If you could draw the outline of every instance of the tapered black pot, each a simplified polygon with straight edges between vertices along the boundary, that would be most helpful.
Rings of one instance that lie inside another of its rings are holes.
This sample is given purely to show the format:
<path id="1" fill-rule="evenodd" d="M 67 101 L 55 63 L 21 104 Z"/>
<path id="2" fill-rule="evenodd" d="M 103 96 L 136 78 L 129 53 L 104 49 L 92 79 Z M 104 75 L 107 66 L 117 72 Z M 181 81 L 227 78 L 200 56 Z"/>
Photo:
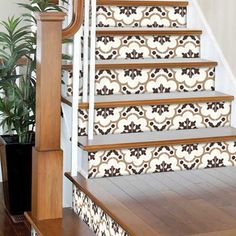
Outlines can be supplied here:
<path id="1" fill-rule="evenodd" d="M 4 196 L 5 205 L 8 211 L 12 215 L 20 215 L 27 211 L 31 211 L 31 200 L 32 166 L 32 148 L 34 145 L 34 143 L 24 144 L 18 144 L 18 136 L 9 136 L 5 135 L 0 137 L 0 153 L 2 169 L 3 180 Z"/>

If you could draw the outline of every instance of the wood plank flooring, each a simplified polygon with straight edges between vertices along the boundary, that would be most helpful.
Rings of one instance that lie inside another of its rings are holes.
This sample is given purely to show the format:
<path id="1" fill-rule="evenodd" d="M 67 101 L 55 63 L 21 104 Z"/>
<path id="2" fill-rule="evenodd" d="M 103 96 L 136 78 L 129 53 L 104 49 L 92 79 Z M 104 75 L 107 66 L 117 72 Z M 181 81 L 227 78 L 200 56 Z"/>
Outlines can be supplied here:
<path id="1" fill-rule="evenodd" d="M 27 218 L 31 225 L 33 225 L 34 229 L 38 232 L 39 236 L 95 236 L 94 232 L 92 232 L 86 224 L 75 214 L 71 208 L 64 208 L 63 211 L 63 219 L 47 220 L 41 221 L 37 221 L 33 220 L 30 213 L 25 214 Z"/>
<path id="2" fill-rule="evenodd" d="M 87 226 L 84 222 L 83 222 L 75 215 L 71 209 L 65 208 L 63 212 L 64 216 L 63 220 L 57 219 L 59 220 L 50 220 L 38 222 L 34 222 L 34 226 L 37 227 L 41 234 L 39 235 L 48 236 L 91 236 L 95 235 Z M 0 183 L 0 236 L 31 236 L 30 230 L 30 226 L 23 223 L 17 224 L 12 223 L 12 222 L 6 213 L 2 203 L 3 199 L 2 183 Z"/>
<path id="3" fill-rule="evenodd" d="M 86 180 L 79 176 L 75 177 L 74 181 L 81 187 L 90 194 L 94 196 L 94 200 L 101 204 L 111 214 L 133 233 L 137 227 L 128 223 L 135 218 L 139 221 L 139 227 L 143 230 L 146 226 L 149 232 L 157 232 L 151 235 L 170 236 L 236 236 L 236 167 L 228 167 L 226 168 L 220 168 L 192 171 L 187 171 L 135 176 L 119 177 L 102 179 Z M 136 235 L 141 235 L 138 231 Z"/>
<path id="4" fill-rule="evenodd" d="M 0 183 L 0 236 L 30 236 L 30 231 L 28 227 L 23 223 L 17 224 L 13 224 L 13 223 L 6 213 L 6 212 L 3 206 L 3 196 L 2 183 Z"/>

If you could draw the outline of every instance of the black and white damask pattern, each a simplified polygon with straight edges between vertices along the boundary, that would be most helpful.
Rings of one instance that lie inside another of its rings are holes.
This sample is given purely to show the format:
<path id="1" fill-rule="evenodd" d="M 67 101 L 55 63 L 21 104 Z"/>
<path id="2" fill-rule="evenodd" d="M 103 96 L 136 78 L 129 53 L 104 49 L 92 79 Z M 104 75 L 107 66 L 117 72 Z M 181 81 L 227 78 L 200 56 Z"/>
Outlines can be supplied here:
<path id="1" fill-rule="evenodd" d="M 167 146 L 143 148 L 116 150 L 112 150 L 93 152 L 89 152 L 89 178 L 93 178 L 117 176 L 132 175 L 151 173 L 156 173 L 173 171 L 197 169 L 212 168 L 230 166 L 236 166 L 236 142 L 218 142 L 216 143 L 193 144 L 174 146 Z"/>
<path id="2" fill-rule="evenodd" d="M 215 84 L 214 80 L 215 78 L 215 68 L 204 68 L 194 68 L 152 69 L 128 69 L 106 70 L 97 70 L 96 75 L 96 95 L 130 94 L 157 93 L 182 92 L 199 91 L 207 91 L 214 90 Z"/>
<path id="3" fill-rule="evenodd" d="M 35 229 L 32 227 L 31 228 L 31 236 L 39 236 Z"/>
<path id="4" fill-rule="evenodd" d="M 95 87 L 96 95 L 132 94 L 155 93 L 183 92 L 204 91 L 211 91 L 215 90 L 215 67 L 189 67 L 191 68 L 186 68 L 144 69 L 123 69 L 97 70 L 95 80 Z M 72 74 L 73 73 L 69 72 L 70 76 L 67 77 L 70 78 L 66 81 L 67 91 L 67 96 L 72 96 L 73 92 L 73 80 Z M 80 94 L 82 94 L 82 80 L 81 78 L 80 87 Z"/>
<path id="5" fill-rule="evenodd" d="M 122 133 L 133 133 L 153 131 L 180 130 L 186 129 L 211 128 L 230 126 L 230 118 L 231 106 L 230 102 L 209 102 L 211 103 L 187 104 L 174 104 L 139 106 L 108 108 L 99 108 L 95 109 L 95 120 L 94 131 L 96 135 L 102 135 Z M 79 136 L 83 136 L 87 135 L 87 125 L 88 117 L 87 110 L 83 110 L 79 109 Z"/>
<path id="6" fill-rule="evenodd" d="M 179 36 L 157 35 L 153 36 L 148 36 L 97 36 L 96 55 L 96 59 L 104 60 L 117 59 L 157 59 L 180 58 L 196 58 L 200 57 L 200 36 L 192 35 Z"/>
<path id="7" fill-rule="evenodd" d="M 208 168 L 228 166 L 234 166 L 236 162 L 236 142 L 224 142 L 155 147 L 89 152 L 88 169 L 90 178 L 150 173 Z M 213 128 L 230 126 L 231 102 L 216 102 L 154 105 L 142 106 L 95 108 L 95 116 L 94 135 L 102 135 L 125 133 L 130 133 L 175 130 L 209 128 Z M 133 94 L 202 91 L 215 90 L 215 67 L 194 67 L 189 68 L 112 69 L 96 71 L 95 84 L 96 95 Z M 200 58 L 200 35 L 190 35 L 185 35 L 134 35 L 126 36 L 98 35 L 96 47 L 96 59 L 101 60 L 128 59 L 159 59 L 182 58 Z M 146 28 L 177 27 L 186 27 L 186 21 L 187 7 L 172 7 L 126 6 L 97 6 L 97 27 L 142 27 Z M 92 203 L 87 198 L 76 191 L 75 195 L 81 195 L 80 207 L 84 205 L 84 213 L 78 212 L 91 227 L 100 218 L 91 209 Z M 79 136 L 87 135 L 88 112 L 79 108 Z M 69 86 L 68 94 L 72 94 L 72 82 Z M 94 231 L 98 230 L 95 226 Z M 91 215 L 95 215 L 94 219 Z"/>
<path id="8" fill-rule="evenodd" d="M 172 27 L 176 28 L 181 27 L 186 27 L 186 20 L 187 7 L 169 7 L 147 6 L 97 6 L 97 26 L 102 27 L 156 27 L 154 28 L 161 27 Z"/>
<path id="9" fill-rule="evenodd" d="M 90 228 L 96 235 L 101 236 L 128 236 L 128 232 L 127 234 L 124 229 L 117 223 L 105 212 L 98 206 L 87 196 L 84 193 L 74 186 L 73 189 L 73 207 L 74 211 Z"/>

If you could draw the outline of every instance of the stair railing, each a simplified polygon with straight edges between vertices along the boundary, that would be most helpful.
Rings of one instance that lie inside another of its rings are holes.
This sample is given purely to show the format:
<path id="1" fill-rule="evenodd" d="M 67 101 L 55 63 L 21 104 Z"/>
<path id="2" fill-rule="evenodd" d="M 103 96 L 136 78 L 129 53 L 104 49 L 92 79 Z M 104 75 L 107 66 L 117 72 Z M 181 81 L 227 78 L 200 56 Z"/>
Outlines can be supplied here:
<path id="1" fill-rule="evenodd" d="M 86 0 L 71 0 L 73 1 L 73 11 L 72 20 L 68 26 L 64 29 L 63 29 L 62 33 L 62 37 L 65 39 L 69 38 L 74 36 L 75 34 L 80 28 L 83 22 L 84 14 L 84 1 L 86 2 Z"/>
<path id="2" fill-rule="evenodd" d="M 78 32 L 81 27 L 83 19 L 84 3 L 88 0 L 73 0 L 73 14 L 72 21 L 66 29 L 62 30 L 62 23 L 65 17 L 65 13 L 54 12 L 40 13 L 36 14 L 37 24 L 37 66 L 36 71 L 37 75 L 36 96 L 36 131 L 35 146 L 33 150 L 32 171 L 32 216 L 33 220 L 42 220 L 62 218 L 62 195 L 63 163 L 63 153 L 61 149 L 61 69 L 62 65 L 61 61 L 62 47 L 61 42 L 63 38 L 71 37 L 75 35 L 75 42 L 79 36 Z M 73 62 L 81 64 L 81 55 L 77 56 L 75 54 Z M 75 76 L 78 71 L 74 68 Z M 74 109 L 76 102 L 76 98 L 74 101 Z"/>
<path id="3" fill-rule="evenodd" d="M 89 103 L 88 118 L 88 139 L 91 140 L 94 138 L 94 124 L 95 82 L 95 61 L 96 39 L 96 0 L 86 0 L 84 3 L 84 20 L 83 25 L 80 30 L 76 33 L 74 37 L 73 65 L 73 87 L 72 110 L 72 139 L 71 146 L 72 153 L 71 172 L 72 176 L 76 176 L 78 171 L 78 118 L 78 110 L 79 102 Z M 79 99 L 80 95 L 79 93 L 80 85 L 80 76 L 82 70 L 83 72 L 82 96 L 81 100 Z M 81 54 L 83 54 L 83 61 L 81 55 Z M 81 39 L 83 36 L 83 42 Z M 83 45 L 83 48 L 80 47 Z"/>

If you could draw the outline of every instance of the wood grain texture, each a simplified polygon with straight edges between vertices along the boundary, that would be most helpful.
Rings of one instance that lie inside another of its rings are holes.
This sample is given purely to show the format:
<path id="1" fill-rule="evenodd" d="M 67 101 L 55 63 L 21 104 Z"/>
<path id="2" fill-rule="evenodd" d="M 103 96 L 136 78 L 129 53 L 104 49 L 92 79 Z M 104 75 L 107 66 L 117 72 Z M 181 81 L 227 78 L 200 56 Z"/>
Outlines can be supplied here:
<path id="1" fill-rule="evenodd" d="M 73 13 L 72 20 L 68 26 L 64 29 L 63 28 L 62 35 L 63 39 L 66 39 L 71 37 L 75 35 L 76 33 L 80 28 L 84 18 L 84 0 L 73 0 L 73 7 L 72 5 Z"/>
<path id="2" fill-rule="evenodd" d="M 33 172 L 32 181 L 32 214 L 34 218 L 38 220 L 55 219 L 62 217 L 62 208 L 63 200 L 62 202 L 63 184 L 63 152 L 58 150 L 54 151 L 43 151 L 33 150 L 32 169 L 32 174 Z"/>
<path id="3" fill-rule="evenodd" d="M 226 230 L 220 231 L 216 232 L 218 231 L 208 233 L 204 233 L 191 235 L 192 236 L 235 236 L 236 234 L 236 229 L 232 229 L 230 230 Z"/>
<path id="4" fill-rule="evenodd" d="M 20 58 L 17 62 L 18 65 L 26 65 L 29 61 L 29 59 L 27 58 Z M 0 63 L 1 65 L 4 61 L 4 60 L 0 58 Z"/>
<path id="5" fill-rule="evenodd" d="M 72 64 L 67 63 L 63 62 L 65 63 L 62 63 L 62 69 L 66 71 L 71 71 L 73 67 Z M 26 64 L 30 61 L 26 58 L 22 58 L 18 60 L 17 65 L 21 66 L 28 65 Z M 3 62 L 2 58 L 1 60 L 0 58 L 0 64 L 4 63 Z"/>
<path id="6" fill-rule="evenodd" d="M 30 231 L 24 223 L 14 224 L 9 217 L 6 212 L 3 203 L 3 185 L 4 184 L 0 183 L 0 236 L 31 236 Z"/>
<path id="7" fill-rule="evenodd" d="M 99 36 L 128 36 L 147 35 L 159 35 L 164 36 L 168 35 L 173 35 L 177 36 L 182 35 L 200 35 L 202 34 L 202 30 L 190 29 L 181 29 L 183 28 L 175 29 L 170 28 L 168 29 L 162 29 L 142 28 L 120 28 L 116 27 L 110 28 L 100 28 L 98 27 L 96 31 L 96 35 Z"/>
<path id="8" fill-rule="evenodd" d="M 202 67 L 213 67 L 218 65 L 218 63 L 214 61 L 205 60 L 201 59 L 189 59 L 180 58 L 176 59 L 147 59 L 137 60 L 129 59 L 131 60 L 126 59 L 108 60 L 107 61 L 103 60 L 97 60 L 96 63 L 96 70 L 115 69 L 133 69 L 140 68 L 138 69 L 161 68 L 181 68 Z"/>
<path id="9" fill-rule="evenodd" d="M 157 68 L 174 68 L 195 67 L 214 67 L 218 65 L 218 63 L 213 61 L 210 61 L 202 59 L 184 59 L 178 58 L 176 59 L 159 59 L 157 60 L 153 59 L 135 60 L 120 59 L 116 60 L 100 61 L 101 60 L 96 61 L 96 69 L 111 69 L 134 68 Z M 73 69 L 73 65 L 64 63 L 62 65 L 62 69 L 66 71 L 70 71 Z"/>
<path id="10" fill-rule="evenodd" d="M 49 1 L 55 4 L 59 4 L 59 0 L 51 0 Z"/>
<path id="11" fill-rule="evenodd" d="M 84 15 L 83 8 L 84 10 L 84 0 L 72 0 L 73 6 L 72 5 L 73 13 L 72 19 L 68 26 L 64 29 L 63 28 L 62 35 L 63 39 L 67 39 L 75 35 L 75 34 L 80 28 L 83 21 Z M 59 4 L 59 0 L 51 0 L 49 1 L 55 4 Z"/>
<path id="12" fill-rule="evenodd" d="M 78 216 L 69 208 L 64 208 L 63 211 L 63 217 L 62 219 L 50 220 L 38 221 L 32 218 L 32 217 L 31 213 L 25 213 L 25 215 L 27 219 L 37 232 L 39 236 L 93 236 L 95 235 L 82 220 L 80 220 Z"/>
<path id="13" fill-rule="evenodd" d="M 80 190 L 85 192 L 91 199 L 105 211 L 113 216 L 117 222 L 117 220 L 121 221 L 123 226 L 136 236 L 149 235 L 171 236 L 175 235 L 186 236 L 234 236 L 236 231 L 236 167 L 229 167 L 225 168 L 221 168 L 191 171 L 175 172 L 147 175 L 114 177 L 102 179 L 92 179 L 86 180 L 82 176 L 72 177 L 67 173 L 66 175 Z M 154 230 L 155 234 L 141 234 L 147 230 Z M 141 227 L 143 231 L 137 230 L 137 227 Z M 222 174 L 216 177 L 219 172 Z M 139 220 L 139 224 L 134 222 Z"/>
<path id="14" fill-rule="evenodd" d="M 174 130 L 158 132 L 152 132 L 136 133 L 124 134 L 102 135 L 98 135 L 94 137 L 94 140 L 88 140 L 87 137 L 79 137 L 79 146 L 85 150 L 93 152 L 100 150 L 109 150 L 137 148 L 151 147 L 164 146 L 179 145 L 199 143 L 206 143 L 230 141 L 236 141 L 236 128 L 226 127 L 224 128 L 208 128 L 192 130 Z"/>
<path id="15" fill-rule="evenodd" d="M 217 102 L 228 101 L 230 102 L 234 100 L 234 96 L 229 95 L 218 92 L 212 91 L 203 91 L 199 92 L 194 92 L 182 93 L 178 92 L 154 94 L 142 94 L 120 95 L 115 95 L 103 96 L 101 95 L 95 96 L 95 108 L 100 108 L 121 107 L 134 106 L 157 105 L 171 104 L 194 103 Z M 62 98 L 62 102 L 66 103 L 68 105 L 72 106 L 72 97 Z M 78 107 L 81 109 L 88 109 L 89 105 L 88 103 L 84 103 L 80 102 Z"/>
<path id="16" fill-rule="evenodd" d="M 38 28 L 37 33 L 37 66 L 36 103 L 36 133 L 35 148 L 33 152 L 32 177 L 32 214 L 35 219 L 40 220 L 62 218 L 62 193 L 63 161 L 63 154 L 60 147 L 61 142 L 60 138 L 61 132 L 61 105 L 60 101 L 61 93 L 61 69 L 62 33 L 62 22 L 66 14 L 62 13 L 50 13 L 38 13 L 36 16 Z"/>
<path id="17" fill-rule="evenodd" d="M 37 150 L 45 151 L 52 150 L 56 150 L 60 149 L 61 117 L 60 96 L 61 98 L 61 62 L 62 38 L 61 36 L 62 24 L 65 14 L 63 13 L 42 13 L 37 16 L 38 23 L 37 38 L 37 68 L 36 103 L 36 146 Z"/>
<path id="18" fill-rule="evenodd" d="M 97 0 L 97 4 L 100 5 L 106 5 L 123 6 L 181 6 L 183 7 L 188 5 L 188 1 L 178 0 L 156 0 L 158 1 L 152 0 Z"/>
<path id="19" fill-rule="evenodd" d="M 147 224 L 141 219 L 139 217 L 132 213 L 132 209 L 130 209 L 122 204 L 113 197 L 109 195 L 106 194 L 106 191 L 103 191 L 102 188 L 97 188 L 97 195 L 91 194 L 94 187 L 94 184 L 90 185 L 90 182 L 87 182 L 80 174 L 76 177 L 71 177 L 70 174 L 66 173 L 66 177 L 70 179 L 73 183 L 75 185 L 82 191 L 91 198 L 93 202 L 94 202 L 99 206 L 111 217 L 127 232 L 128 232 L 130 236 L 140 236 L 147 235 L 158 236 L 160 235 L 156 232 Z M 121 217 L 117 217 L 117 215 L 120 215 Z M 108 204 L 103 204 L 106 202 Z M 103 201 L 100 200 L 103 199 Z"/>

